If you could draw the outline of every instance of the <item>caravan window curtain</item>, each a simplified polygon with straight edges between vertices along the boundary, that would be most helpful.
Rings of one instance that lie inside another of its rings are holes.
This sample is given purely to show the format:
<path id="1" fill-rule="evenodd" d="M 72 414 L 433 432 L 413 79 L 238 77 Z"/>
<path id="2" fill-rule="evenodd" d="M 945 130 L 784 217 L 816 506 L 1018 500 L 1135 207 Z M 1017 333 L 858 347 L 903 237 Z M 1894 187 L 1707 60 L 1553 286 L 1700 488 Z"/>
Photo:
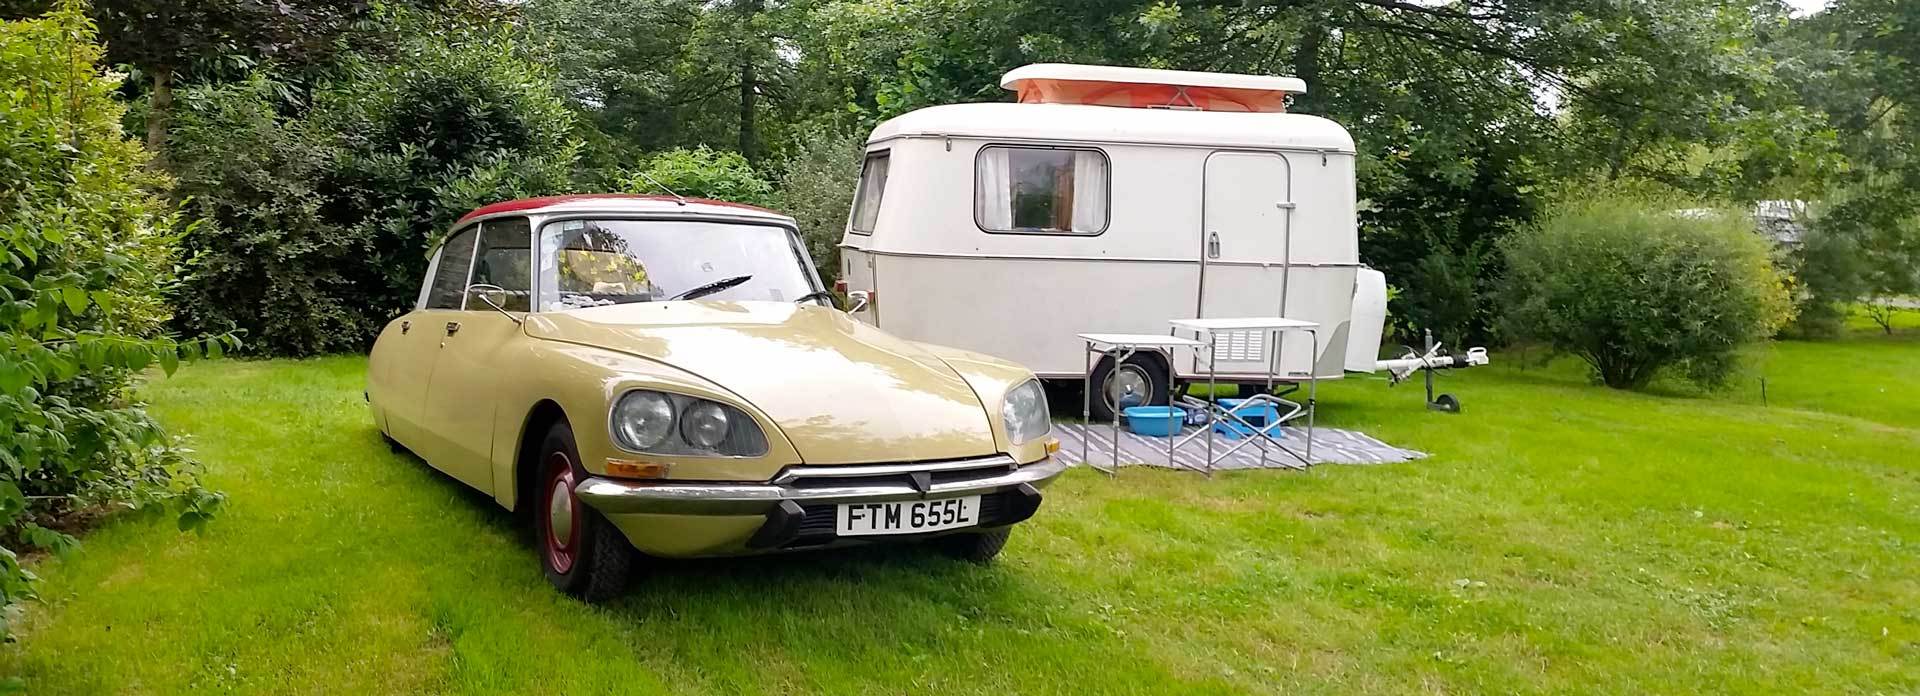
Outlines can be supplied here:
<path id="1" fill-rule="evenodd" d="M 890 165 L 890 151 L 878 151 L 868 155 L 864 161 L 850 226 L 853 232 L 860 234 L 871 234 L 876 228 L 878 215 L 884 196 Z"/>
<path id="2" fill-rule="evenodd" d="M 1096 235 L 1105 230 L 1109 216 L 1109 164 L 1105 154 L 1097 150 L 1035 147 L 986 146 L 976 157 L 975 215 L 978 226 L 989 232 L 1004 233 Z"/>

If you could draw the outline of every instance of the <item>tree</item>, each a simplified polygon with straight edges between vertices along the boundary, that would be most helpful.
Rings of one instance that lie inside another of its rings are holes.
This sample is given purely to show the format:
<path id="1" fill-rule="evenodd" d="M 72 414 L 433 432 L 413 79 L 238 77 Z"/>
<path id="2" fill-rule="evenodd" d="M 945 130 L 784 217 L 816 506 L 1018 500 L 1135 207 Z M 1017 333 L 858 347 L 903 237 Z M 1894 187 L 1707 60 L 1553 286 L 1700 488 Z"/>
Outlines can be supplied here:
<path id="1" fill-rule="evenodd" d="M 787 65 L 776 55 L 785 41 L 779 32 L 790 13 L 786 4 L 752 0 L 700 3 L 671 0 L 534 0 L 525 7 L 530 33 L 555 65 L 566 93 L 600 137 L 588 139 L 602 145 L 601 160 L 611 166 L 624 166 L 641 152 L 678 147 L 710 146 L 730 149 L 759 164 L 769 144 L 783 144 L 784 132 L 766 120 L 789 92 Z"/>
<path id="2" fill-rule="evenodd" d="M 1851 303 L 1871 299 L 1874 306 L 1889 307 L 1891 297 L 1920 293 L 1920 201 L 1920 101 L 1920 81 L 1912 78 L 1920 60 L 1920 5 L 1888 0 L 1842 0 L 1826 11 L 1802 23 L 1782 41 L 1781 52 L 1796 58 L 1787 77 L 1805 102 L 1835 124 L 1848 167 L 1828 178 L 1826 197 L 1798 260 L 1803 288 L 1802 329 L 1819 334 L 1834 331 Z"/>
<path id="3" fill-rule="evenodd" d="M 328 48 L 333 37 L 369 7 L 364 0 L 90 0 L 91 12 L 108 47 L 108 60 L 137 67 L 150 79 L 146 140 L 148 149 L 160 153 L 164 146 L 177 76 L 201 64 L 225 56 L 241 56 L 255 60 L 299 61 Z"/>

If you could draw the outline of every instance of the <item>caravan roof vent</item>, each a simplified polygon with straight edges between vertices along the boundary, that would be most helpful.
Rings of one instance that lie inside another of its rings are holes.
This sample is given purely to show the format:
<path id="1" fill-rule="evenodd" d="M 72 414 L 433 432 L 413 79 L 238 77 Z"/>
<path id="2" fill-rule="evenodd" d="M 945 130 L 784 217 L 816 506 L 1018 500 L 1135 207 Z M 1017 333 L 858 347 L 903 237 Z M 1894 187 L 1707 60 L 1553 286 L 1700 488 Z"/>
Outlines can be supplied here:
<path id="1" fill-rule="evenodd" d="M 1245 112 L 1285 112 L 1285 94 L 1306 92 L 1306 83 L 1299 78 L 1122 67 L 1049 63 L 1025 65 L 1003 75 L 1001 87 L 1017 92 L 1020 103 L 1088 104 L 1140 108 L 1161 108 Z"/>

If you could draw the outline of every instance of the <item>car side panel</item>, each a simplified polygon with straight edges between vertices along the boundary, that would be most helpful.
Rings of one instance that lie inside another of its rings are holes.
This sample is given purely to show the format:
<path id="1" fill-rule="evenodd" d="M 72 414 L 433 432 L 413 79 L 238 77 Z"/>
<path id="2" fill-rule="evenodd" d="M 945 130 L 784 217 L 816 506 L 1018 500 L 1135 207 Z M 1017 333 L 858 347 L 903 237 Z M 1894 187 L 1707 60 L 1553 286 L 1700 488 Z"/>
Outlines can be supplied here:
<path id="1" fill-rule="evenodd" d="M 526 339 L 515 320 L 489 309 L 484 311 L 447 311 L 448 319 L 426 328 L 439 337 L 440 347 L 429 382 L 422 420 L 429 433 L 429 451 L 420 453 L 437 468 L 481 490 L 492 491 L 494 483 L 491 459 L 498 402 L 496 386 L 504 372 L 514 369 L 512 344 Z"/>
<path id="2" fill-rule="evenodd" d="M 437 310 L 415 310 L 389 322 L 377 339 L 370 355 L 369 368 L 368 399 L 376 414 L 376 421 L 385 427 L 388 435 L 415 452 L 427 444 L 422 415 L 429 380 L 438 351 L 438 338 L 425 328 Z"/>

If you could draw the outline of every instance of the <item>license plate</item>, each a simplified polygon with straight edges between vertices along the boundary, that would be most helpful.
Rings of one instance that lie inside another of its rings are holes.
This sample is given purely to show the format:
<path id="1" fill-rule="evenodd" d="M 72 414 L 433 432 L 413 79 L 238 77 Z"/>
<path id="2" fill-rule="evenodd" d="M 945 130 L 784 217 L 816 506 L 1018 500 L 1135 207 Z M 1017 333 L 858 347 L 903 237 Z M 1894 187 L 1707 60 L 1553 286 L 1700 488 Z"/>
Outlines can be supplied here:
<path id="1" fill-rule="evenodd" d="M 977 525 L 981 504 L 980 495 L 946 499 L 879 503 L 842 504 L 838 506 L 836 530 L 840 536 L 856 536 L 922 533 Z"/>

